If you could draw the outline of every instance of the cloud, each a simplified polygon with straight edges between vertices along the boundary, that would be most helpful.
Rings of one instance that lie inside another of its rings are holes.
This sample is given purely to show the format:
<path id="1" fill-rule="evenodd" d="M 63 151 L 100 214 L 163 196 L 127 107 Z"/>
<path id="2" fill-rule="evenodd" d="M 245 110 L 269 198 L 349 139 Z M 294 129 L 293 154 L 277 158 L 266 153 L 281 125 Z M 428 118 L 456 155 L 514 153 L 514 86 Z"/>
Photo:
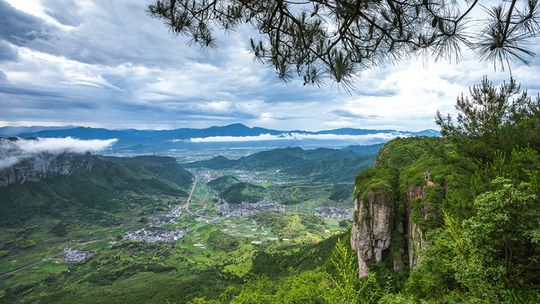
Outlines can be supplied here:
<path id="1" fill-rule="evenodd" d="M 118 139 L 96 140 L 82 140 L 69 137 L 64 138 L 48 138 L 26 139 L 19 139 L 13 140 L 0 138 L 0 170 L 4 169 L 17 163 L 21 160 L 44 154 L 51 155 L 59 155 L 65 153 L 75 153 L 80 154 L 90 152 L 98 152 L 110 148 Z"/>
<path id="2" fill-rule="evenodd" d="M 2 40 L 0 40 L 0 61 L 13 61 L 17 59 L 18 57 L 18 51 L 7 42 Z"/>
<path id="3" fill-rule="evenodd" d="M 398 137 L 404 137 L 409 136 L 405 133 L 380 133 L 361 135 L 351 135 L 329 134 L 317 134 L 295 133 L 285 133 L 280 135 L 264 134 L 256 136 L 219 136 L 199 138 L 191 138 L 186 140 L 188 141 L 198 143 L 225 142 L 239 142 L 262 141 L 291 140 L 332 140 L 337 141 L 341 140 L 365 142 L 376 140 L 385 141 Z M 185 141 L 183 140 L 173 140 L 173 142 L 178 141 Z"/>
<path id="4" fill-rule="evenodd" d="M 439 62 L 426 64 L 421 60 L 403 60 L 400 64 L 362 71 L 356 80 L 356 89 L 349 96 L 330 83 L 321 87 L 303 86 L 301 80 L 284 83 L 278 80 L 273 70 L 252 60 L 247 37 L 259 35 L 246 24 L 228 35 L 218 34 L 218 50 L 210 50 L 190 47 L 185 39 L 167 31 L 161 21 L 149 17 L 145 11 L 147 1 L 73 0 L 0 0 L 0 110 L 0 121 L 13 125 L 20 125 L 22 121 L 50 125 L 54 123 L 115 128 L 169 129 L 183 127 L 205 127 L 239 122 L 250 125 L 276 129 L 320 130 L 329 127 L 346 127 L 406 130 L 420 130 L 435 127 L 433 116 L 437 110 L 452 113 L 455 97 L 477 83 L 485 73 L 496 83 L 509 78 L 509 74 L 495 72 L 489 63 L 479 62 L 470 52 L 464 51 L 465 60 L 458 64 Z M 512 74 L 533 95 L 538 92 L 540 57 L 532 60 L 532 69 L 518 63 L 513 67 Z M 538 38 L 531 49 L 539 54 L 540 44 Z"/>
<path id="5" fill-rule="evenodd" d="M 42 0 L 41 3 L 44 7 L 44 12 L 53 18 L 61 24 L 69 26 L 76 26 L 80 25 L 81 13 L 81 9 L 80 0 Z"/>
<path id="6" fill-rule="evenodd" d="M 3 0 L 0 0 L 0 38 L 16 45 L 25 45 L 39 38 L 44 38 L 48 36 L 48 33 L 52 28 L 40 19 L 32 15 L 16 9 L 8 3 Z"/>

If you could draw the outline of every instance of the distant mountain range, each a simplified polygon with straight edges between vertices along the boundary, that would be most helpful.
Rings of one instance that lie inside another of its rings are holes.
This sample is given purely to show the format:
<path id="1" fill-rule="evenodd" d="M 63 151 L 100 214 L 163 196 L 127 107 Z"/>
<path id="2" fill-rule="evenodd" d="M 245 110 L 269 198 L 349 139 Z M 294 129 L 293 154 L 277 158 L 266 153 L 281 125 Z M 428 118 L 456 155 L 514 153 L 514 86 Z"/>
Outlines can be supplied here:
<path id="1" fill-rule="evenodd" d="M 307 148 L 314 147 L 342 147 L 350 145 L 363 145 L 381 143 L 396 137 L 423 136 L 439 136 L 439 132 L 435 130 L 425 130 L 417 132 L 390 130 L 385 129 L 381 130 L 345 128 L 317 131 L 289 130 L 276 130 L 257 127 L 249 127 L 239 123 L 223 126 L 216 126 L 202 129 L 184 128 L 169 130 L 139 130 L 133 129 L 113 130 L 101 128 L 79 127 L 0 127 L 0 136 L 14 136 L 26 138 L 35 137 L 71 137 L 81 139 L 108 139 L 115 138 L 119 140 L 113 147 L 113 152 L 136 153 L 156 153 L 174 149 L 190 149 L 220 147 L 258 147 L 271 145 L 273 147 L 299 146 Z"/>
<path id="2" fill-rule="evenodd" d="M 299 147 L 276 149 L 258 152 L 238 159 L 229 159 L 223 156 L 217 156 L 208 160 L 199 161 L 181 164 L 185 168 L 230 169 L 252 170 L 256 171 L 265 170 L 276 170 L 284 173 L 311 179 L 315 181 L 346 182 L 352 181 L 357 174 L 362 170 L 372 166 L 378 152 L 382 145 L 377 144 L 368 146 L 351 146 L 340 149 L 319 148 L 306 150 Z M 221 182 L 219 179 L 216 183 Z"/>

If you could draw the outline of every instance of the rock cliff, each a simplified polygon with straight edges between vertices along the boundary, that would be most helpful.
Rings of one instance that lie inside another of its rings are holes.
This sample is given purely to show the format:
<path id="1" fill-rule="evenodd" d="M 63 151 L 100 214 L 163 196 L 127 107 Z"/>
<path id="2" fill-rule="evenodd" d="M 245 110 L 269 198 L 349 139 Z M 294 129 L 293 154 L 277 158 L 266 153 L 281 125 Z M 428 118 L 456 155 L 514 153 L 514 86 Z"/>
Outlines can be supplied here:
<path id="1" fill-rule="evenodd" d="M 386 254 L 391 244 L 393 225 L 392 226 L 394 212 L 392 203 L 388 196 L 383 193 L 377 193 L 369 190 L 364 198 L 357 198 L 355 206 L 355 219 L 351 235 L 351 241 L 352 247 L 358 252 L 359 272 L 359 277 L 367 276 L 369 271 L 368 266 L 373 262 L 377 263 L 381 262 L 384 254 Z"/>
<path id="2" fill-rule="evenodd" d="M 441 200 L 444 190 L 432 177 L 431 170 L 437 172 L 437 176 L 442 180 L 446 173 L 437 164 L 437 159 L 431 155 L 426 147 L 438 139 L 411 138 L 393 140 L 384 146 L 379 153 L 374 167 L 363 172 L 357 176 L 355 191 L 355 202 L 354 219 L 351 234 L 351 246 L 358 253 L 359 277 L 368 276 L 370 267 L 375 264 L 387 261 L 386 265 L 391 265 L 394 271 L 402 271 L 416 266 L 420 260 L 420 252 L 426 246 L 425 235 L 426 231 L 437 225 L 437 206 Z"/>
<path id="3" fill-rule="evenodd" d="M 94 166 L 94 159 L 91 157 L 85 157 L 85 155 L 71 154 L 67 153 L 65 154 L 57 155 L 42 153 L 20 161 L 13 165 L 0 170 L 0 187 L 5 187 L 12 184 L 20 184 L 32 181 L 38 181 L 42 179 L 57 176 L 71 175 L 75 171 L 86 172 L 91 171 Z"/>

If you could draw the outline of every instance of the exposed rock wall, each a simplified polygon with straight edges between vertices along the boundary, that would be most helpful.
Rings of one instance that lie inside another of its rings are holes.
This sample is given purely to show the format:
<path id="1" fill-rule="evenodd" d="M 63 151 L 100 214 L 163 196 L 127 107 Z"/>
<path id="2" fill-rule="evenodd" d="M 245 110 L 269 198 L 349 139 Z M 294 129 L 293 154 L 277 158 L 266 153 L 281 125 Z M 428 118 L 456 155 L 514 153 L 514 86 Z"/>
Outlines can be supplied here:
<path id="1" fill-rule="evenodd" d="M 383 193 L 377 193 L 373 191 L 368 191 L 364 198 L 357 198 L 355 204 L 355 222 L 354 220 L 351 236 L 351 246 L 357 251 L 359 266 L 359 276 L 364 277 L 368 275 L 369 271 L 369 266 L 373 263 L 381 262 L 385 253 L 390 249 L 393 226 L 393 204 L 387 194 Z"/>
<path id="2" fill-rule="evenodd" d="M 56 155 L 46 154 L 41 154 L 29 159 L 23 160 L 16 164 L 4 169 L 0 170 L 0 187 L 5 187 L 12 184 L 21 184 L 26 182 L 37 181 L 46 178 L 55 176 L 70 175 L 75 171 L 88 171 L 92 170 L 94 163 L 91 157 L 85 157 L 85 155 L 67 154 Z"/>
<path id="3" fill-rule="evenodd" d="M 425 242 L 423 233 L 416 223 L 411 215 L 411 203 L 415 200 L 421 200 L 425 199 L 426 194 L 425 187 L 421 186 L 413 186 L 407 193 L 405 198 L 407 209 L 408 228 L 407 231 L 407 242 L 409 263 L 409 267 L 411 268 L 417 265 L 419 261 L 419 253 L 421 249 L 425 246 Z"/>
<path id="4" fill-rule="evenodd" d="M 359 276 L 364 277 L 368 275 L 370 266 L 380 262 L 392 252 L 392 263 L 394 271 L 402 271 L 404 267 L 404 261 L 408 261 L 409 268 L 416 266 L 420 260 L 419 253 L 426 245 L 423 232 L 415 222 L 412 215 L 411 204 L 423 200 L 426 195 L 426 186 L 413 186 L 403 195 L 401 200 L 396 200 L 384 192 L 380 193 L 368 189 L 365 196 L 359 195 L 355 202 L 355 213 L 351 236 L 351 247 L 358 252 Z M 395 209 L 398 205 L 403 205 L 405 210 L 404 214 L 398 214 Z M 396 236 L 405 241 L 399 242 L 395 240 Z"/>

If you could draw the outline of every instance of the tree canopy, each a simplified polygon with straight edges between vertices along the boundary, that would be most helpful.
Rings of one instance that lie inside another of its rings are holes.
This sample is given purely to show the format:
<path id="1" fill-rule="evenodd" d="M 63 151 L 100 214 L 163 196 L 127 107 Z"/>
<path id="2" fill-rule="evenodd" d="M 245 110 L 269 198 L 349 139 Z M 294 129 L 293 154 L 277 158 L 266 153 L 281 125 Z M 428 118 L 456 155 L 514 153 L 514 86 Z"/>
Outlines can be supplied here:
<path id="1" fill-rule="evenodd" d="M 526 93 L 513 79 L 496 87 L 485 76 L 480 84 L 472 87 L 470 91 L 470 96 L 459 96 L 455 107 L 458 112 L 455 122 L 450 115 L 444 116 L 438 111 L 436 117 L 436 122 L 441 128 L 441 134 L 450 140 L 462 154 L 473 159 L 480 164 L 492 162 L 496 151 L 502 152 L 509 155 L 515 147 L 531 147 L 540 151 L 539 133 L 540 129 L 540 96 L 533 98 Z"/>
<path id="2" fill-rule="evenodd" d="M 528 58 L 535 54 L 526 48 L 527 40 L 537 35 L 540 28 L 539 17 L 540 12 L 537 0 L 501 0 L 491 1 L 488 7 L 476 0 L 301 0 L 152 0 L 148 7 L 149 14 L 164 21 L 170 30 L 190 38 L 192 43 L 207 47 L 216 47 L 216 31 L 221 30 L 227 31 L 236 29 L 240 24 L 247 23 L 255 27 L 263 39 L 251 39 L 250 45 L 256 59 L 275 68 L 279 77 L 285 81 L 297 76 L 302 77 L 305 84 L 320 84 L 327 78 L 347 85 L 359 71 L 414 55 L 423 54 L 432 56 L 436 59 L 459 60 L 464 47 L 474 50 L 480 59 L 492 61 L 503 69 L 512 59 L 527 63 Z"/>

